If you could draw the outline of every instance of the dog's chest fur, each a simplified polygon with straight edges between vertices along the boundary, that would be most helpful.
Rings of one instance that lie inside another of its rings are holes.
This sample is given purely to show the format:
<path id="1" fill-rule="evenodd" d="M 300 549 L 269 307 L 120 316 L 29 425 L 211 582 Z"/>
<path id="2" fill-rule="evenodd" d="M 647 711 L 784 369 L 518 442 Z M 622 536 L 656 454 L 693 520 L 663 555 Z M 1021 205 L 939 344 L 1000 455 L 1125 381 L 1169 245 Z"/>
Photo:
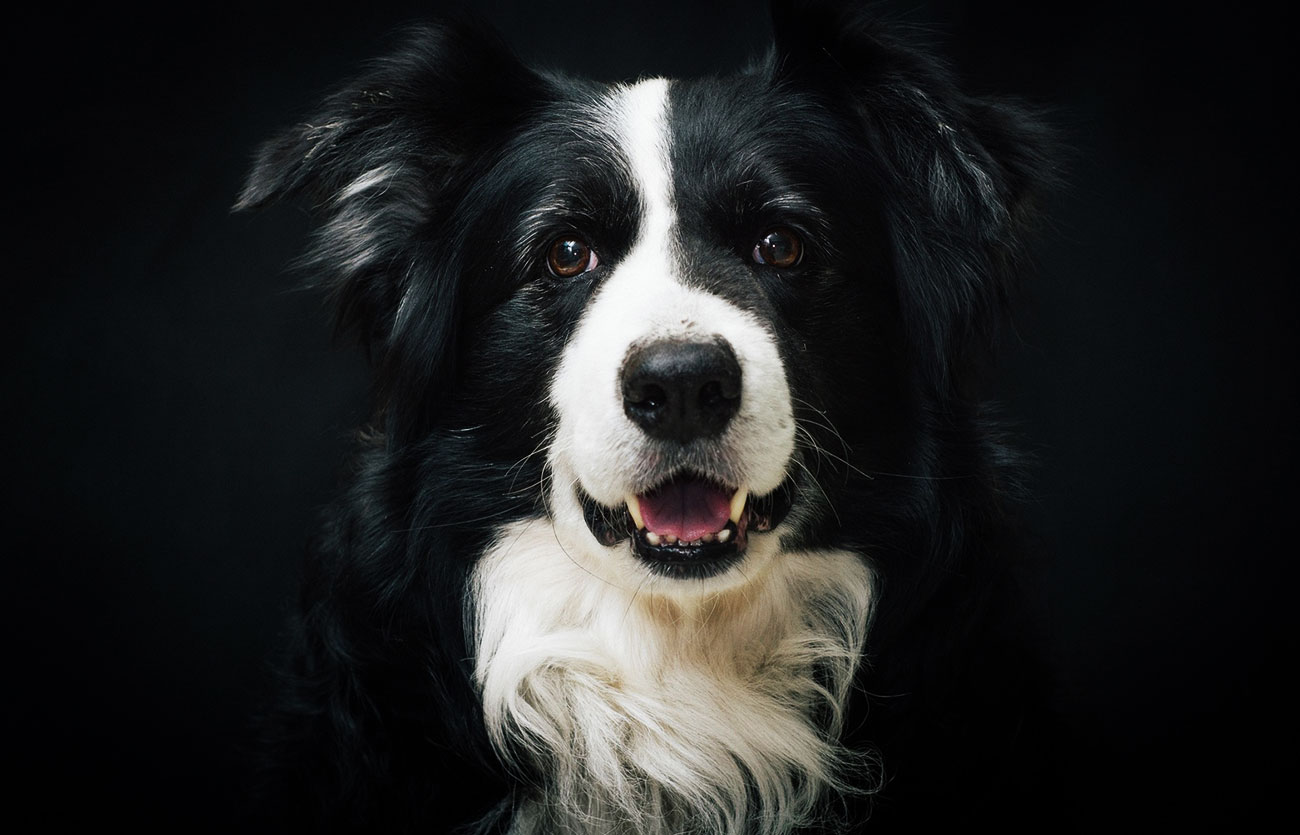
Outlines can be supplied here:
<path id="1" fill-rule="evenodd" d="M 477 609 L 477 676 L 493 741 L 526 767 L 546 776 L 543 790 L 511 832 L 639 833 L 702 832 L 783 832 L 808 821 L 827 787 L 843 787 L 849 773 L 860 789 L 869 787 L 869 764 L 836 744 L 843 705 L 861 652 L 870 600 L 868 572 L 859 556 L 840 552 L 786 553 L 744 589 L 683 600 L 618 586 L 600 577 L 600 561 L 560 548 L 551 523 L 537 520 L 504 528 L 474 575 Z M 764 810 L 759 827 L 746 829 L 756 808 Z"/>

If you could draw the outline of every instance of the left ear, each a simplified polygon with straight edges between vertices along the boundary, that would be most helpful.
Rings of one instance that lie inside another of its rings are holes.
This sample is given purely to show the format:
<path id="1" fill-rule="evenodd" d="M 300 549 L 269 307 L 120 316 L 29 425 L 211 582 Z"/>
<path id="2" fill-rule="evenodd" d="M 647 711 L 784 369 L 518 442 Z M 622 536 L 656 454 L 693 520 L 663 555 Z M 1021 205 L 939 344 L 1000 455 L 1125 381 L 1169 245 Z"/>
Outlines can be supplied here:
<path id="1" fill-rule="evenodd" d="M 458 266 L 445 254 L 455 248 L 439 238 L 463 191 L 472 185 L 474 167 L 521 124 L 550 90 L 543 79 L 518 61 L 493 32 L 466 21 L 452 21 L 411 31 L 404 43 L 325 99 L 313 115 L 262 145 L 235 209 L 256 209 L 280 200 L 305 201 L 317 222 L 315 238 L 302 263 L 310 284 L 325 291 L 334 310 L 336 329 L 358 341 L 377 367 L 378 409 L 385 413 L 390 443 L 418 435 L 454 365 L 461 304 Z M 406 401 L 401 409 L 387 408 L 397 399 Z M 412 425 L 396 426 L 394 415 Z"/>
<path id="2" fill-rule="evenodd" d="M 327 98 L 313 115 L 262 145 L 235 210 L 257 209 L 280 200 L 303 200 L 319 222 L 315 245 L 307 257 L 312 283 L 325 289 L 332 298 L 339 328 L 356 337 L 371 355 L 382 355 L 417 256 L 421 230 L 446 202 L 445 186 L 465 164 L 511 128 L 541 95 L 542 80 L 518 62 L 495 34 L 464 19 L 412 30 L 397 50 L 370 64 L 367 70 Z"/>
<path id="3" fill-rule="evenodd" d="M 1024 266 L 1026 230 L 1032 225 L 1041 193 L 1054 179 L 1049 131 L 1028 109 L 1007 101 L 971 97 L 960 90 L 946 66 L 905 41 L 861 5 L 823 0 L 776 0 L 771 11 L 776 46 L 772 66 L 776 79 L 818 90 L 852 106 L 883 171 L 879 192 L 891 234 L 903 316 L 914 348 L 936 387 L 959 385 L 990 345 L 995 323 L 1006 309 Z"/>

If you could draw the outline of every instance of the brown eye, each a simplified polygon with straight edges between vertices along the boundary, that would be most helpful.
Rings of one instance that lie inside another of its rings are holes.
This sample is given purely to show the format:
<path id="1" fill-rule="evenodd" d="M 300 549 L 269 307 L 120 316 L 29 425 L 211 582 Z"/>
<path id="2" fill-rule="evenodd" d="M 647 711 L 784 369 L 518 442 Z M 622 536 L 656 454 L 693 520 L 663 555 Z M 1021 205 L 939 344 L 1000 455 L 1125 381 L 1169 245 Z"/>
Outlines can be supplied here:
<path id="1" fill-rule="evenodd" d="M 598 263 L 596 253 L 584 240 L 574 238 L 557 239 L 550 247 L 547 257 L 547 265 L 553 275 L 563 278 L 573 277 L 595 268 Z"/>
<path id="2" fill-rule="evenodd" d="M 788 268 L 798 265 L 802 256 L 803 244 L 797 233 L 787 228 L 777 228 L 769 231 L 758 241 L 751 254 L 752 259 L 757 263 L 780 268 Z"/>

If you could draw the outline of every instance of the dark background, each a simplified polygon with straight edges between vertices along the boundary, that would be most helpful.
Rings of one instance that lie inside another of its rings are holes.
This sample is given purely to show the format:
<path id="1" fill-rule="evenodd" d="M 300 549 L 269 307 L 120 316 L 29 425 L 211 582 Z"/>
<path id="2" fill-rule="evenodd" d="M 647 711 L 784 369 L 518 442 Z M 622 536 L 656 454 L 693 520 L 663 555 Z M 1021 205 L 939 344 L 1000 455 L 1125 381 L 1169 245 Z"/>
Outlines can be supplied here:
<path id="1" fill-rule="evenodd" d="M 305 242 L 306 217 L 289 208 L 249 217 L 229 212 L 256 143 L 298 118 L 360 62 L 384 49 L 394 28 L 437 11 L 439 3 L 365 2 L 338 10 L 315 5 L 131 13 L 28 13 L 9 20 L 4 130 L 11 147 L 5 196 L 12 233 L 4 279 L 5 552 L 0 588 L 6 625 L 2 691 L 11 812 L 33 811 L 50 827 L 93 819 L 227 832 L 240 796 L 240 751 L 316 508 L 328 499 L 365 402 L 364 367 L 353 353 L 332 347 L 319 299 L 297 291 L 286 267 Z M 1259 827 L 1266 807 L 1294 784 L 1295 723 L 1289 672 L 1300 657 L 1291 604 L 1297 581 L 1294 547 L 1297 384 L 1296 272 L 1290 260 L 1295 223 L 1294 58 L 1285 58 L 1282 20 L 1243 6 L 1192 15 L 1190 7 L 938 1 L 891 7 L 926 33 L 976 90 L 1016 94 L 1045 107 L 1070 145 L 1067 186 L 1050 204 L 1053 226 L 1039 250 L 1041 268 L 1005 360 L 1003 397 L 1040 462 L 1031 514 L 1051 561 L 1035 589 L 1066 688 L 1065 706 L 1085 741 L 1073 753 L 1078 818 L 1090 828 L 1126 830 L 1145 820 L 1166 831 Z M 526 58 L 610 79 L 728 69 L 759 51 L 767 35 L 766 13 L 753 3 L 491 2 L 475 4 Z"/>

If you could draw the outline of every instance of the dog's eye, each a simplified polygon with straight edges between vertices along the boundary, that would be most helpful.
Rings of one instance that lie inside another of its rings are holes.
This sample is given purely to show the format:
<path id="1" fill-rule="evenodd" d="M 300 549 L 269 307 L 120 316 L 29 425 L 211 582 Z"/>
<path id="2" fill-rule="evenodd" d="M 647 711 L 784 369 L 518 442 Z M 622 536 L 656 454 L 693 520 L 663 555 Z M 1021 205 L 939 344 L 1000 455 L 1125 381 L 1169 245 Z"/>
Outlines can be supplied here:
<path id="1" fill-rule="evenodd" d="M 755 263 L 781 268 L 795 267 L 801 260 L 803 251 L 803 243 L 798 234 L 788 228 L 780 227 L 768 231 L 754 246 L 751 256 Z"/>
<path id="2" fill-rule="evenodd" d="M 555 241 L 550 247 L 547 257 L 547 265 L 553 275 L 563 278 L 573 277 L 595 268 L 599 263 L 595 251 L 583 240 L 576 238 L 563 238 Z"/>

